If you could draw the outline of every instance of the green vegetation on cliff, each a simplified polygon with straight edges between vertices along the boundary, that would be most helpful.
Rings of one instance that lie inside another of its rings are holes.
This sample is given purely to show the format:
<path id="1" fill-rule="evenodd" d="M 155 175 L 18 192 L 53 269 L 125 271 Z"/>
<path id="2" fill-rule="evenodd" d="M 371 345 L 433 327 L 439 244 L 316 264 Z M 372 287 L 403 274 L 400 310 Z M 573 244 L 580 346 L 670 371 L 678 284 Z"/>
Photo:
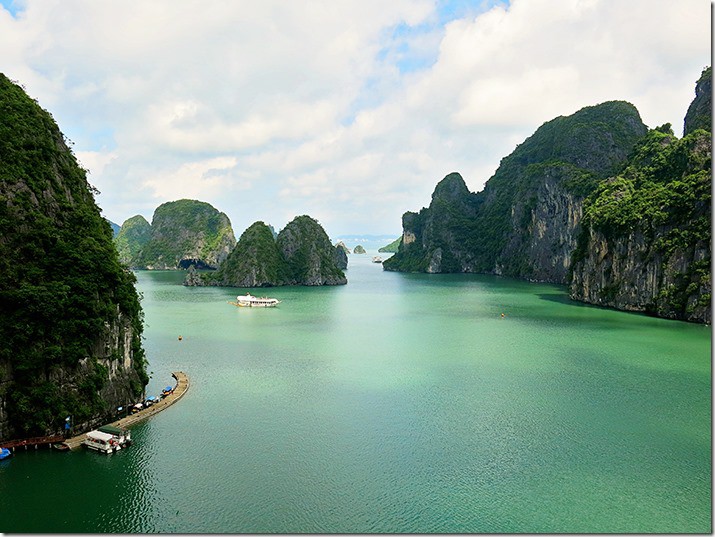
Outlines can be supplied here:
<path id="1" fill-rule="evenodd" d="M 344 273 L 336 264 L 335 251 L 326 232 L 318 222 L 309 216 L 303 215 L 295 218 L 280 231 L 276 240 L 277 246 L 286 263 L 287 285 L 339 285 L 347 283 Z"/>
<path id="2" fill-rule="evenodd" d="M 121 360 L 120 352 L 125 351 L 132 356 L 133 370 L 125 374 L 126 400 L 139 396 L 148 380 L 141 341 L 142 315 L 133 274 L 122 267 L 113 244 L 110 223 L 101 216 L 93 198 L 94 191 L 51 116 L 4 75 L 0 75 L 0 302 L 2 309 L 0 328 L 0 437 L 42 434 L 60 430 L 66 416 L 72 415 L 74 424 L 89 420 L 110 410 L 101 393 L 109 380 L 108 368 L 100 362 Z M 110 357 L 103 354 L 110 345 L 112 327 L 119 329 L 124 322 L 130 332 L 131 349 L 113 349 Z"/>
<path id="3" fill-rule="evenodd" d="M 583 235 L 573 256 L 576 271 L 583 270 L 582 263 L 593 247 L 589 239 L 591 229 L 612 243 L 625 242 L 636 236 L 642 237 L 643 264 L 657 257 L 658 265 L 653 273 L 659 276 L 659 293 L 644 306 L 647 311 L 663 316 L 685 319 L 692 318 L 709 319 L 711 278 L 710 272 L 711 256 L 711 132 L 697 129 L 679 140 L 673 135 L 669 124 L 650 132 L 640 144 L 629 166 L 619 175 L 603 182 L 584 203 Z M 606 301 L 617 299 L 629 282 L 615 278 L 601 294 L 601 298 Z"/>
<path id="4" fill-rule="evenodd" d="M 123 224 L 122 228 L 129 226 L 126 234 L 121 232 L 116 244 L 122 254 L 122 260 L 132 268 L 171 269 L 187 268 L 191 263 L 201 268 L 216 268 L 228 255 L 236 243 L 230 221 L 226 215 L 205 202 L 195 200 L 183 199 L 162 204 L 155 210 L 148 233 L 142 217 L 134 217 Z"/>
<path id="5" fill-rule="evenodd" d="M 264 223 L 260 221 L 251 225 L 241 236 L 236 246 L 216 272 L 206 276 L 219 285 L 227 285 L 239 287 L 258 287 L 269 286 L 286 279 L 285 266 L 279 251 L 271 228 Z"/>
<path id="6" fill-rule="evenodd" d="M 402 237 L 399 237 L 387 245 L 378 249 L 378 252 L 383 253 L 395 253 L 397 252 L 402 241 Z"/>
<path id="7" fill-rule="evenodd" d="M 696 96 L 685 119 L 685 137 L 676 139 L 669 124 L 649 131 L 632 105 L 619 101 L 604 103 L 545 123 L 502 162 L 481 193 L 469 193 L 460 174 L 449 174 L 436 186 L 429 208 L 403 214 L 403 240 L 396 254 L 382 264 L 386 270 L 422 272 L 483 272 L 569 285 L 572 298 L 606 306 L 701 322 L 710 321 L 711 199 L 711 68 L 705 69 L 697 85 Z"/>
<path id="8" fill-rule="evenodd" d="M 132 268 L 142 249 L 151 237 L 151 226 L 141 214 L 130 218 L 123 223 L 118 233 L 114 239 L 119 256 L 120 261 Z"/>
<path id="9" fill-rule="evenodd" d="M 210 285 L 244 287 L 257 287 L 291 285 L 337 285 L 346 283 L 345 275 L 338 266 L 337 249 L 333 247 L 327 235 L 318 222 L 308 216 L 298 216 L 291 222 L 274 238 L 271 228 L 262 222 L 255 222 L 244 232 L 235 248 L 215 273 L 198 274 L 192 270 L 184 284 L 193 286 Z"/>

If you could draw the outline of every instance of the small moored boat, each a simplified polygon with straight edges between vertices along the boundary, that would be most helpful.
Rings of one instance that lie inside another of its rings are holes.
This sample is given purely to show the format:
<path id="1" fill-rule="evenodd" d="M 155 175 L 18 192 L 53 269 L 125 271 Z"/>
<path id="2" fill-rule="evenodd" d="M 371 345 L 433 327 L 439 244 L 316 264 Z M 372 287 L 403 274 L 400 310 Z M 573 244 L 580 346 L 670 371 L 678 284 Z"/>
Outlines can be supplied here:
<path id="1" fill-rule="evenodd" d="M 112 434 L 102 432 L 98 430 L 94 430 L 87 433 L 86 437 L 81 444 L 90 449 L 101 453 L 108 454 L 118 451 L 121 447 Z"/>
<path id="2" fill-rule="evenodd" d="M 373 256 L 372 261 L 374 263 L 382 263 L 383 261 L 383 259 L 379 256 Z"/>
<path id="3" fill-rule="evenodd" d="M 278 299 L 265 297 L 260 298 L 254 296 L 248 293 L 244 296 L 237 296 L 237 301 L 236 305 L 240 307 L 273 307 L 277 306 L 280 302 Z"/>
<path id="4" fill-rule="evenodd" d="M 12 452 L 9 449 L 5 448 L 0 448 L 0 460 L 3 460 L 12 456 Z"/>

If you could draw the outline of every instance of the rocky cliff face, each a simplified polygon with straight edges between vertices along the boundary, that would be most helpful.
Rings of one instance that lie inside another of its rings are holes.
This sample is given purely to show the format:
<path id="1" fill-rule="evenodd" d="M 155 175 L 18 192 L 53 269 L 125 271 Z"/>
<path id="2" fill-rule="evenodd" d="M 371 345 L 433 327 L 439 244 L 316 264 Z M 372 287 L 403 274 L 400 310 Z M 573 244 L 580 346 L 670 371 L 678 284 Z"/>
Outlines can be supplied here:
<path id="1" fill-rule="evenodd" d="M 698 129 L 702 129 L 707 131 L 711 131 L 712 112 L 712 67 L 706 67 L 696 85 L 696 96 L 689 107 L 684 120 L 684 130 L 683 137 Z"/>
<path id="2" fill-rule="evenodd" d="M 286 263 L 286 285 L 295 285 L 317 286 L 322 285 L 346 285 L 347 280 L 342 270 L 337 267 L 335 261 L 335 251 L 326 232 L 318 222 L 307 215 L 303 215 L 295 218 L 280 231 L 276 240 L 277 247 Z"/>
<path id="3" fill-rule="evenodd" d="M 349 251 L 345 245 L 341 242 L 335 245 L 335 263 L 338 268 L 342 270 L 347 269 L 348 263 L 348 255 Z"/>
<path id="4" fill-rule="evenodd" d="M 633 105 L 622 102 L 605 103 L 546 123 L 504 160 L 482 192 L 469 194 L 460 175 L 451 174 L 438 184 L 429 207 L 403 216 L 403 237 L 397 254 L 383 263 L 385 270 L 429 272 L 482 272 L 569 285 L 573 299 L 611 307 L 700 322 L 710 322 L 711 194 L 711 68 L 704 70 L 685 120 L 685 137 L 678 141 L 668 124 L 648 132 Z"/>
<path id="5" fill-rule="evenodd" d="M 662 317 L 704 323 L 711 323 L 711 309 L 710 305 L 711 283 L 709 271 L 711 254 L 709 245 L 701 241 L 693 245 L 670 252 L 664 252 L 653 248 L 654 241 L 647 230 L 637 229 L 615 238 L 609 238 L 599 231 L 590 228 L 585 231 L 589 250 L 588 255 L 576 265 L 570 287 L 570 298 L 589 303 L 629 311 L 644 312 Z M 656 241 L 665 237 L 675 229 L 671 227 L 662 227 L 655 232 Z"/>
<path id="6" fill-rule="evenodd" d="M 26 95 L 20 87 L 0 74 L 0 260 L 0 300 L 2 315 L 0 326 L 0 440 L 61 432 L 66 416 L 71 416 L 75 431 L 107 419 L 116 409 L 140 396 L 148 380 L 141 340 L 142 325 L 141 312 L 132 274 L 120 265 L 112 240 L 112 230 L 94 202 L 93 191 L 51 116 Z"/>
<path id="7" fill-rule="evenodd" d="M 235 248 L 215 273 L 199 274 L 192 269 L 183 284 L 190 286 L 201 286 L 206 285 L 244 287 L 261 287 L 291 285 L 317 286 L 322 285 L 338 285 L 348 283 L 338 264 L 337 254 L 340 249 L 332 246 L 327 235 L 320 224 L 308 216 L 298 216 L 274 237 L 271 228 L 262 222 L 256 222 L 244 232 Z"/>
<path id="8" fill-rule="evenodd" d="M 623 166 L 630 151 L 646 131 L 636 109 L 628 103 L 615 101 L 586 108 L 570 116 L 557 118 L 545 124 L 505 159 L 481 193 L 470 193 L 458 172 L 448 175 L 437 185 L 429 207 L 417 213 L 407 212 L 403 217 L 403 238 L 398 253 L 383 264 L 386 270 L 429 272 L 475 272 L 499 274 L 542 281 L 565 283 L 570 266 L 570 254 L 575 247 L 583 200 L 599 181 Z"/>
<path id="9" fill-rule="evenodd" d="M 251 225 L 241 236 L 236 246 L 216 272 L 208 277 L 213 285 L 243 287 L 263 287 L 276 285 L 285 278 L 283 262 L 277 247 L 271 228 L 264 223 L 259 221 Z"/>
<path id="10" fill-rule="evenodd" d="M 711 133 L 696 129 L 679 141 L 668 128 L 652 131 L 640 146 L 631 164 L 622 174 L 603 183 L 585 204 L 582 236 L 574 256 L 573 276 L 570 286 L 571 297 L 582 301 L 626 310 L 646 312 L 663 317 L 706 323 L 711 323 Z"/>
<path id="11" fill-rule="evenodd" d="M 128 265 L 134 268 L 162 270 L 185 269 L 192 265 L 202 268 L 215 269 L 226 259 L 236 243 L 229 218 L 206 202 L 185 199 L 161 204 L 155 211 L 153 216 L 148 239 L 143 244 L 131 243 L 138 251 L 129 258 Z M 136 228 L 138 224 L 135 217 L 122 225 L 132 224 L 132 228 Z"/>

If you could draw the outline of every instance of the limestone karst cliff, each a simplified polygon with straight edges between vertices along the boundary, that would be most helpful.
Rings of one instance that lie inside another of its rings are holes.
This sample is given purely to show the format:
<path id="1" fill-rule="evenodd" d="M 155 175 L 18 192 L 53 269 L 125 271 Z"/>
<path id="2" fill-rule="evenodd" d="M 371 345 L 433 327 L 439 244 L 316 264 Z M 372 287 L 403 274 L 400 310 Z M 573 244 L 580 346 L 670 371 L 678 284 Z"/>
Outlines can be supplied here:
<path id="1" fill-rule="evenodd" d="M 459 174 L 450 174 L 437 185 L 429 207 L 403 215 L 403 239 L 396 255 L 382 264 L 386 270 L 425 272 L 473 272 L 499 274 L 532 280 L 568 284 L 573 299 L 626 310 L 640 311 L 671 318 L 710 323 L 710 242 L 711 68 L 704 70 L 685 121 L 685 137 L 678 141 L 668 124 L 649 131 L 632 105 L 617 101 L 595 106 L 546 123 L 504 160 L 482 192 L 470 193 Z"/>
<path id="2" fill-rule="evenodd" d="M 124 223 L 115 241 L 123 262 L 132 268 L 143 269 L 170 270 L 187 268 L 192 264 L 200 268 L 216 268 L 228 255 L 234 247 L 236 242 L 229 218 L 208 203 L 195 200 L 183 199 L 162 204 L 155 210 L 151 225 L 147 228 L 145 219 L 140 216 L 133 217 Z"/>
<path id="3" fill-rule="evenodd" d="M 386 270 L 429 272 L 475 272 L 500 274 L 534 280 L 565 283 L 570 266 L 570 255 L 576 246 L 583 199 L 602 180 L 622 167 L 635 144 L 647 132 L 637 111 L 630 103 L 616 101 L 582 109 L 569 117 L 560 117 L 544 124 L 502 161 L 499 168 L 480 193 L 470 193 L 459 173 L 448 174 L 435 188 L 430 206 L 417 213 L 409 212 L 403 216 L 403 237 L 398 252 L 383 265 Z"/>
<path id="4" fill-rule="evenodd" d="M 584 208 L 583 233 L 574 256 L 570 294 L 573 299 L 626 310 L 642 311 L 663 317 L 707 323 L 711 323 L 711 235 L 712 137 L 710 132 L 711 116 L 711 69 L 707 68 L 698 82 L 695 100 L 688 111 L 685 122 L 685 137 L 677 139 L 668 125 L 652 130 L 639 145 L 628 166 L 620 174 L 605 181 L 586 201 Z"/>
<path id="5" fill-rule="evenodd" d="M 184 283 L 189 286 L 202 286 L 206 285 L 244 287 L 261 287 L 291 285 L 317 286 L 322 285 L 340 285 L 348 282 L 339 264 L 337 257 L 337 248 L 333 246 L 321 225 L 313 219 L 306 215 L 297 217 L 292 221 L 274 237 L 270 227 L 262 222 L 253 223 L 241 236 L 236 246 L 216 272 L 200 274 L 191 269 Z"/>
<path id="6" fill-rule="evenodd" d="M 112 241 L 113 234 L 109 222 L 100 215 L 84 170 L 79 166 L 52 117 L 27 95 L 19 85 L 0 75 L 0 260 L 0 300 L 2 319 L 0 326 L 0 440 L 61 432 L 68 415 L 76 432 L 104 420 L 117 408 L 140 397 L 148 380 L 141 341 L 142 315 L 133 274 L 121 266 Z"/>
<path id="7" fill-rule="evenodd" d="M 206 275 L 213 285 L 244 287 L 262 287 L 274 285 L 285 279 L 285 269 L 271 229 L 264 222 L 259 221 L 248 227 L 241 236 L 236 246 L 214 274 Z"/>

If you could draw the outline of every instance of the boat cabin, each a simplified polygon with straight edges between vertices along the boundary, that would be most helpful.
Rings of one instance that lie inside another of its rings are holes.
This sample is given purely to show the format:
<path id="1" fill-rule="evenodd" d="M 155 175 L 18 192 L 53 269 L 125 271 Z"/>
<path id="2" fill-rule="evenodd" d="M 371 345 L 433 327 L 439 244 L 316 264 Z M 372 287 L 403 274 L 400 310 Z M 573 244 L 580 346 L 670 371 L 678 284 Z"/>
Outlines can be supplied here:
<path id="1" fill-rule="evenodd" d="M 99 427 L 97 431 L 105 433 L 110 434 L 119 445 L 121 447 L 125 447 L 131 445 L 131 431 L 110 425 L 104 425 L 106 426 Z"/>

